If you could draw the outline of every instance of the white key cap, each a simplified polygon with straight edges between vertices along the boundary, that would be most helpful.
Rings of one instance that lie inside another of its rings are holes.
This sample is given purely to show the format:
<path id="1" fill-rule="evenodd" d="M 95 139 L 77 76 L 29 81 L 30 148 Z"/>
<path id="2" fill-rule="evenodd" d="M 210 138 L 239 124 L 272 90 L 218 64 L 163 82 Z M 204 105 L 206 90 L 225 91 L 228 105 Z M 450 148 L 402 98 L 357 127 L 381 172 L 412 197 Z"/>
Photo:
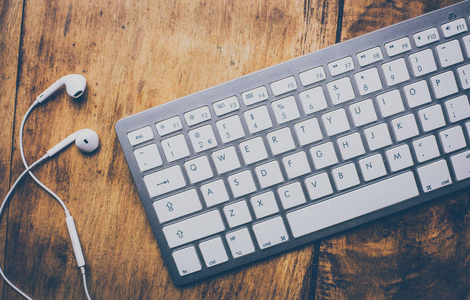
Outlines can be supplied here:
<path id="1" fill-rule="evenodd" d="M 240 167 L 240 162 L 238 158 L 238 156 L 234 147 L 232 146 L 231 146 L 226 148 L 213 152 L 211 156 L 214 163 L 219 174 L 225 173 L 232 170 L 237 169 Z"/>
<path id="2" fill-rule="evenodd" d="M 354 157 L 361 155 L 365 153 L 364 147 L 359 133 L 355 131 L 355 133 L 345 136 L 342 137 L 337 139 L 337 144 L 339 149 L 343 160 L 347 160 Z"/>
<path id="3" fill-rule="evenodd" d="M 268 94 L 267 90 L 265 86 L 262 86 L 242 93 L 242 99 L 245 105 L 248 106 L 268 99 Z"/>
<path id="4" fill-rule="evenodd" d="M 261 106 L 244 112 L 244 116 L 249 132 L 252 134 L 272 127 L 272 121 L 266 106 Z"/>
<path id="5" fill-rule="evenodd" d="M 287 127 L 272 132 L 267 134 L 267 140 L 273 154 L 274 155 L 276 155 L 294 149 L 295 147 L 294 141 L 290 130 L 288 127 Z"/>
<path id="6" fill-rule="evenodd" d="M 296 135 L 300 145 L 304 145 L 318 141 L 322 139 L 323 137 L 319 124 L 318 120 L 316 118 L 312 118 L 295 124 L 294 127 Z"/>
<path id="7" fill-rule="evenodd" d="M 426 137 L 413 141 L 413 146 L 416 156 L 417 160 L 421 163 L 439 156 L 440 154 L 437 144 L 436 139 L 434 135 L 431 135 Z"/>
<path id="8" fill-rule="evenodd" d="M 190 160 L 184 163 L 184 165 L 190 181 L 193 184 L 209 178 L 213 176 L 213 174 L 211 166 L 210 166 L 208 158 L 206 156 L 202 156 L 195 159 Z"/>
<path id="9" fill-rule="evenodd" d="M 434 94 L 438 99 L 454 94 L 458 92 L 458 88 L 456 82 L 455 77 L 452 71 L 447 72 L 437 75 L 430 78 L 434 92 Z"/>
<path id="10" fill-rule="evenodd" d="M 409 148 L 407 144 L 405 144 L 400 146 L 390 149 L 385 152 L 390 169 L 392 172 L 396 172 L 400 170 L 404 169 L 413 165 L 413 162 L 411 154 Z"/>
<path id="11" fill-rule="evenodd" d="M 383 55 L 381 50 L 380 47 L 376 47 L 361 52 L 356 54 L 356 57 L 361 67 L 368 65 L 381 60 L 383 59 Z"/>
<path id="12" fill-rule="evenodd" d="M 283 207 L 284 209 L 288 209 L 297 206 L 306 202 L 306 200 L 300 183 L 298 182 L 294 182 L 294 183 L 278 188 L 278 190 L 277 191 Z"/>
<path id="13" fill-rule="evenodd" d="M 402 141 L 417 135 L 419 134 L 419 132 L 414 115 L 410 114 L 405 115 L 405 116 L 395 119 L 391 120 L 391 125 L 395 134 L 395 137 L 397 141 Z"/>
<path id="14" fill-rule="evenodd" d="M 262 138 L 261 137 L 257 137 L 250 140 L 248 140 L 239 144 L 239 147 L 243 157 L 245 164 L 249 165 L 250 164 L 260 161 L 267 158 L 268 157 L 266 149 Z"/>
<path id="15" fill-rule="evenodd" d="M 388 56 L 392 57 L 393 56 L 406 52 L 411 50 L 411 45 L 410 41 L 408 37 L 404 37 L 402 38 L 385 44 L 385 46 Z"/>
<path id="16" fill-rule="evenodd" d="M 253 225 L 253 230 L 259 245 L 260 249 L 264 249 L 275 245 L 280 243 L 287 242 L 289 239 L 287 232 L 285 228 L 284 223 L 281 217 L 275 217 L 277 218 L 270 219 L 266 221 Z"/>
<path id="17" fill-rule="evenodd" d="M 176 247 L 205 237 L 225 230 L 225 228 L 220 214 L 218 210 L 213 210 L 203 214 L 163 227 L 163 232 L 170 248 Z"/>
<path id="18" fill-rule="evenodd" d="M 377 120 L 377 115 L 373 104 L 371 99 L 367 99 L 356 103 L 349 106 L 350 113 L 353 119 L 353 121 L 356 127 L 362 126 L 375 121 Z"/>
<path id="19" fill-rule="evenodd" d="M 282 124 L 300 117 L 300 115 L 294 96 L 290 96 L 285 98 L 272 102 L 271 106 L 278 124 Z"/>
<path id="20" fill-rule="evenodd" d="M 436 71 L 437 69 L 432 51 L 431 49 L 426 49 L 426 50 L 415 53 L 410 55 L 409 58 L 410 64 L 411 64 L 414 76 L 417 77 Z"/>
<path id="21" fill-rule="evenodd" d="M 250 200 L 252 207 L 256 217 L 258 219 L 278 212 L 279 210 L 275 199 L 274 194 L 271 190 L 267 192 L 259 195 L 253 196 Z"/>
<path id="22" fill-rule="evenodd" d="M 462 18 L 440 25 L 445 37 L 450 37 L 463 32 L 467 31 L 467 26 L 465 20 Z"/>
<path id="23" fill-rule="evenodd" d="M 355 165 L 352 163 L 339 167 L 332 170 L 332 176 L 334 180 L 336 186 L 339 191 L 358 185 L 360 183 Z"/>
<path id="24" fill-rule="evenodd" d="M 197 153 L 213 148 L 217 146 L 217 142 L 211 125 L 206 125 L 193 130 L 188 131 L 188 136 L 190 137 L 191 143 L 194 150 Z"/>
<path id="25" fill-rule="evenodd" d="M 240 201 L 235 203 L 228 205 L 223 208 L 224 213 L 229 226 L 232 228 L 249 222 L 252 220 L 250 213 L 247 206 L 246 201 Z"/>
<path id="26" fill-rule="evenodd" d="M 202 208 L 199 198 L 195 189 L 192 189 L 187 191 L 176 194 L 166 198 L 164 198 L 153 203 L 153 206 L 155 210 L 160 223 L 163 223 L 197 211 L 201 210 Z"/>
<path id="27" fill-rule="evenodd" d="M 400 94 L 398 90 L 392 90 L 392 91 L 379 95 L 376 98 L 382 117 L 387 117 L 404 111 L 404 107 L 402 99 Z"/>
<path id="28" fill-rule="evenodd" d="M 313 160 L 314 164 L 314 165 L 317 170 L 337 163 L 338 161 L 332 142 L 328 142 L 323 144 L 310 148 L 310 154 Z"/>
<path id="29" fill-rule="evenodd" d="M 261 165 L 255 168 L 255 172 L 257 176 L 259 184 L 260 184 L 261 188 L 265 188 L 274 185 L 283 181 L 283 176 L 280 169 L 279 164 L 277 161 L 271 161 L 271 162 Z"/>
<path id="30" fill-rule="evenodd" d="M 246 170 L 239 173 L 237 173 L 228 177 L 227 180 L 228 181 L 231 188 L 233 194 L 235 198 L 248 194 L 257 190 L 252 176 L 250 170 Z"/>
<path id="31" fill-rule="evenodd" d="M 179 273 L 182 276 L 190 274 L 201 270 L 201 266 L 194 246 L 191 246 L 174 252 L 173 251 L 172 255 Z"/>
<path id="32" fill-rule="evenodd" d="M 238 115 L 235 115 L 216 122 L 216 126 L 218 130 L 220 136 L 223 143 L 227 143 L 234 140 L 241 138 L 245 135 L 240 119 Z"/>
<path id="33" fill-rule="evenodd" d="M 127 132 L 127 137 L 130 144 L 130 145 L 134 146 L 136 145 L 152 139 L 154 138 L 154 135 L 150 126 L 146 126 L 146 127 L 141 128 L 128 133 Z"/>
<path id="34" fill-rule="evenodd" d="M 180 166 L 177 165 L 145 176 L 144 175 L 143 179 L 147 188 L 150 197 L 158 196 L 171 191 L 184 187 L 186 183 L 181 170 Z"/>
<path id="35" fill-rule="evenodd" d="M 423 131 L 427 132 L 441 127 L 445 126 L 446 123 L 444 117 L 441 106 L 437 103 L 436 105 L 419 110 L 418 113 L 421 124 Z"/>
<path id="36" fill-rule="evenodd" d="M 463 89 L 469 89 L 470 87 L 470 64 L 457 68 L 457 72 L 460 80 L 461 85 Z M 469 38 L 469 42 L 470 44 L 470 40 Z"/>
<path id="37" fill-rule="evenodd" d="M 466 95 L 462 95 L 458 97 L 447 101 L 445 103 L 446 108 L 449 119 L 452 123 L 454 123 L 467 118 L 470 118 L 470 104 L 467 96 Z"/>
<path id="38" fill-rule="evenodd" d="M 407 67 L 405 62 L 403 58 L 399 58 L 399 59 L 386 63 L 382 65 L 382 69 L 386 79 L 387 83 L 388 86 L 392 86 L 410 79 Z"/>
<path id="39" fill-rule="evenodd" d="M 439 134 L 440 139 L 442 147 L 445 153 L 449 153 L 463 148 L 467 145 L 466 144 L 465 138 L 461 126 L 457 126 L 441 131 Z"/>
<path id="40" fill-rule="evenodd" d="M 462 40 L 464 44 L 464 46 L 466 50 L 467 57 L 470 57 L 470 35 L 467 35 L 463 37 Z"/>
<path id="41" fill-rule="evenodd" d="M 213 107 L 214 111 L 217 116 L 221 116 L 234 111 L 239 110 L 240 106 L 239 102 L 236 96 L 233 96 L 213 103 Z"/>
<path id="42" fill-rule="evenodd" d="M 331 101 L 335 105 L 351 100 L 355 98 L 355 94 L 350 81 L 349 77 L 346 77 L 327 83 L 327 86 Z"/>
<path id="43" fill-rule="evenodd" d="M 437 46 L 436 48 L 440 63 L 443 68 L 446 67 L 456 64 L 463 61 L 463 57 L 459 42 L 458 40 L 454 40 Z"/>
<path id="44" fill-rule="evenodd" d="M 189 156 L 190 152 L 183 134 L 180 134 L 167 139 L 161 141 L 161 145 L 164 152 L 166 158 L 168 162 L 170 162 Z"/>
<path id="45" fill-rule="evenodd" d="M 237 258 L 243 256 L 250 253 L 254 252 L 254 246 L 249 232 L 247 228 L 245 228 L 226 234 L 226 239 L 231 251 L 232 257 Z"/>
<path id="46" fill-rule="evenodd" d="M 349 122 L 346 115 L 345 110 L 342 108 L 337 110 L 326 113 L 322 115 L 322 120 L 328 136 L 333 136 L 338 134 L 349 130 L 350 128 Z"/>
<path id="47" fill-rule="evenodd" d="M 469 150 L 453 156 L 452 155 L 451 160 L 452 164 L 455 174 L 457 180 L 460 181 L 465 179 L 470 178 L 470 150 Z"/>
<path id="48" fill-rule="evenodd" d="M 297 177 L 311 172 L 310 166 L 307 159 L 305 152 L 301 151 L 287 156 L 282 159 L 283 165 L 289 179 L 295 178 Z"/>
<path id="49" fill-rule="evenodd" d="M 412 172 L 408 172 L 367 186 L 313 205 L 288 213 L 287 218 L 291 228 L 294 237 L 299 237 L 331 226 L 360 216 L 411 198 L 419 195 L 414 176 Z"/>
<path id="50" fill-rule="evenodd" d="M 306 114 L 310 114 L 327 108 L 327 103 L 322 87 L 316 87 L 299 93 L 299 97 L 303 110 Z"/>
<path id="51" fill-rule="evenodd" d="M 387 173 L 381 154 L 376 154 L 359 160 L 359 164 L 363 177 L 365 181 L 370 181 L 374 179 L 379 178 L 386 175 Z"/>
<path id="52" fill-rule="evenodd" d="M 424 80 L 422 80 L 409 85 L 408 85 L 403 88 L 406 99 L 409 107 L 411 108 L 415 107 L 431 102 L 431 98 L 427 82 Z"/>
<path id="53" fill-rule="evenodd" d="M 285 78 L 271 83 L 270 86 L 273 93 L 273 95 L 277 96 L 297 89 L 297 84 L 295 78 L 292 76 Z"/>
<path id="54" fill-rule="evenodd" d="M 326 75 L 324 70 L 325 69 L 321 66 L 299 73 L 299 77 L 303 86 L 305 86 L 324 80 L 326 77 Z"/>
<path id="55" fill-rule="evenodd" d="M 452 180 L 450 176 L 447 164 L 445 160 L 440 160 L 419 168 L 417 170 L 421 183 L 423 191 L 427 193 L 434 190 L 442 187 L 448 185 L 452 184 Z"/>
<path id="56" fill-rule="evenodd" d="M 370 150 L 373 151 L 392 144 L 392 142 L 387 125 L 385 123 L 381 123 L 372 127 L 370 127 L 364 130 L 364 134 L 365 136 Z"/>
<path id="57" fill-rule="evenodd" d="M 328 173 L 322 173 L 309 177 L 304 180 L 305 187 L 306 186 L 311 200 L 315 200 L 325 196 L 328 195 L 332 194 L 333 192 L 329 178 L 327 174 Z"/>
<path id="58" fill-rule="evenodd" d="M 184 115 L 185 120 L 188 126 L 191 126 L 211 119 L 211 115 L 208 107 L 204 106 L 186 113 Z"/>
<path id="59" fill-rule="evenodd" d="M 417 47 L 421 47 L 439 40 L 440 38 L 437 29 L 433 27 L 433 28 L 428 29 L 417 33 L 413 35 L 414 40 Z"/>
<path id="60" fill-rule="evenodd" d="M 351 57 L 349 56 L 338 60 L 328 63 L 328 65 L 331 75 L 334 76 L 350 71 L 354 69 L 354 63 Z"/>
<path id="61" fill-rule="evenodd" d="M 228 261 L 228 257 L 226 253 L 225 248 L 222 241 L 220 237 L 216 237 L 216 238 L 206 241 L 200 243 L 199 248 L 203 257 L 205 263 L 207 267 L 211 267 L 222 263 Z"/>
<path id="62" fill-rule="evenodd" d="M 382 89 L 382 85 L 378 72 L 376 68 L 373 68 L 357 73 L 354 76 L 360 95 L 366 95 L 371 93 Z"/>
<path id="63" fill-rule="evenodd" d="M 202 185 L 200 189 L 205 201 L 206 205 L 209 207 L 225 202 L 229 200 L 229 197 L 224 183 L 221 179 Z"/>
<path id="64" fill-rule="evenodd" d="M 156 123 L 156 127 L 157 131 L 160 136 L 163 136 L 168 134 L 182 129 L 183 125 L 179 116 L 175 116 L 175 117 L 170 118 L 163 121 L 159 122 Z"/>
<path id="65" fill-rule="evenodd" d="M 135 150 L 134 151 L 134 156 L 136 160 L 140 170 L 142 172 L 162 165 L 162 160 L 156 145 L 155 144 L 151 144 Z"/>

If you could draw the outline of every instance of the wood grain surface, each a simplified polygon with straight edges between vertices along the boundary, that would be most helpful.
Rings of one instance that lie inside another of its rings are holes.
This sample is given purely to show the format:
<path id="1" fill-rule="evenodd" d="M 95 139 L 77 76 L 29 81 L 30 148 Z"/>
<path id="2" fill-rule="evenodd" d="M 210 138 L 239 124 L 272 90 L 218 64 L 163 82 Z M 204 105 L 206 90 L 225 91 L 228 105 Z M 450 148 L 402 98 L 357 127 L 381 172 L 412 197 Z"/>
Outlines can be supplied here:
<path id="1" fill-rule="evenodd" d="M 19 152 L 18 135 L 21 119 L 37 95 L 61 76 L 72 73 L 83 74 L 88 80 L 86 94 L 78 100 L 70 100 L 62 89 L 32 112 L 25 128 L 24 144 L 27 160 L 31 163 L 43 155 L 45 151 L 76 130 L 89 127 L 99 133 L 101 144 L 99 151 L 86 156 L 72 146 L 35 170 L 37 177 L 64 199 L 76 222 L 87 264 L 88 285 L 93 299 L 311 299 L 416 298 L 465 299 L 470 297 L 470 190 L 463 191 L 356 228 L 238 270 L 182 288 L 174 287 L 164 264 L 114 132 L 114 123 L 121 118 L 327 46 L 445 6 L 457 1 L 373 0 L 235 1 L 144 1 L 3 0 L 0 4 L 0 190 L 2 200 L 10 185 L 24 170 Z M 74 258 L 61 207 L 27 177 L 12 196 L 8 211 L 2 217 L 0 240 L 4 250 L 0 255 L 7 276 L 25 292 L 37 299 L 85 299 L 81 278 Z M 2 281 L 2 299 L 21 298 Z"/>

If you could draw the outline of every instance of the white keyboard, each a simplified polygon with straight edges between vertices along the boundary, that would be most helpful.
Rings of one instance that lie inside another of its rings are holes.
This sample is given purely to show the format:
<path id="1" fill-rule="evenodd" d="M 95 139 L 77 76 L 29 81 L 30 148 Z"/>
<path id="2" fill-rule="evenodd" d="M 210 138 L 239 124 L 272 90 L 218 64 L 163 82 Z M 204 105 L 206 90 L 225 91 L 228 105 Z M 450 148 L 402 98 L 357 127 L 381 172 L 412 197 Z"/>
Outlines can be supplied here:
<path id="1" fill-rule="evenodd" d="M 116 125 L 116 132 L 151 225 L 174 283 L 181 285 L 232 269 L 412 206 L 470 186 L 470 106 L 468 96 L 470 88 L 470 2 L 463 2 L 434 12 L 292 60 L 120 120 Z"/>

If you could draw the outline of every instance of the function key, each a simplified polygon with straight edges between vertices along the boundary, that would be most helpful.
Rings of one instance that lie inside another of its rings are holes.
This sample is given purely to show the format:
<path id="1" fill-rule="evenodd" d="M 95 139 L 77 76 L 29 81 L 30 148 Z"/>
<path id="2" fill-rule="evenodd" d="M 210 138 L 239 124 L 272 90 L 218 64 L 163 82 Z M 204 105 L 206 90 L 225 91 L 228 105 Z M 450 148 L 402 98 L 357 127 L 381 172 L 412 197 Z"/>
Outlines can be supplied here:
<path id="1" fill-rule="evenodd" d="M 443 32 L 445 37 L 450 37 L 460 33 L 468 31 L 467 26 L 465 20 L 462 18 L 441 25 L 441 28 Z"/>
<path id="2" fill-rule="evenodd" d="M 315 68 L 307 70 L 303 72 L 299 73 L 299 75 L 302 85 L 305 86 L 324 80 L 326 77 L 326 75 L 324 70 L 325 69 L 321 66 Z"/>
<path id="3" fill-rule="evenodd" d="M 276 96 L 292 91 L 296 89 L 297 89 L 297 84 L 294 77 L 292 76 L 273 82 L 270 84 L 273 94 Z"/>
<path id="4" fill-rule="evenodd" d="M 179 116 L 175 116 L 175 117 L 170 118 L 163 121 L 159 122 L 156 123 L 156 127 L 157 131 L 160 136 L 163 136 L 168 134 L 182 129 L 182 124 L 181 120 Z"/>
<path id="5" fill-rule="evenodd" d="M 354 64 L 352 58 L 349 56 L 329 63 L 328 65 L 331 75 L 334 76 L 350 71 L 354 69 Z"/>
<path id="6" fill-rule="evenodd" d="M 202 268 L 200 263 L 194 246 L 190 246 L 181 250 L 175 251 L 172 255 L 179 273 L 182 276 L 193 273 L 198 271 Z"/>
<path id="7" fill-rule="evenodd" d="M 241 94 L 242 98 L 243 101 L 246 106 L 254 104 L 268 99 L 268 95 L 267 90 L 265 86 L 260 86 L 260 87 L 247 91 Z"/>
<path id="8" fill-rule="evenodd" d="M 417 33 L 413 35 L 414 40 L 417 47 L 421 47 L 426 45 L 437 41 L 440 39 L 439 34 L 436 28 L 431 28 Z"/>
<path id="9" fill-rule="evenodd" d="M 383 59 L 383 55 L 381 50 L 380 47 L 375 47 L 359 53 L 356 56 L 361 67 L 374 63 Z"/>
<path id="10" fill-rule="evenodd" d="M 385 44 L 385 46 L 388 56 L 391 57 L 411 50 L 411 46 L 410 41 L 408 37 L 404 37 L 402 38 Z"/>
<path id="11" fill-rule="evenodd" d="M 211 119 L 211 115 L 208 107 L 206 106 L 205 106 L 188 112 L 184 114 L 184 116 L 186 123 L 190 126 L 200 123 L 204 121 L 209 120 Z"/>
<path id="12" fill-rule="evenodd" d="M 214 111 L 217 116 L 220 116 L 239 109 L 240 105 L 236 96 L 233 96 L 213 103 L 213 107 Z"/>
<path id="13" fill-rule="evenodd" d="M 127 136 L 129 143 L 133 146 L 144 142 L 153 139 L 154 137 L 152 130 L 150 126 L 146 126 L 146 127 L 141 128 L 128 133 Z"/>

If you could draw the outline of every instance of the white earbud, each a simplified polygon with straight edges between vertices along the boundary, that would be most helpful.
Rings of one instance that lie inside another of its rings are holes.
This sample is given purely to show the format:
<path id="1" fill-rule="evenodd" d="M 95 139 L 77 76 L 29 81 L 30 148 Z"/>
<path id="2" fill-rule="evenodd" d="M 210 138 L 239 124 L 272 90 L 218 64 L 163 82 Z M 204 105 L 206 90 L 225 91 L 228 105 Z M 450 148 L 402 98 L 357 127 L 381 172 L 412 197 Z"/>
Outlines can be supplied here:
<path id="1" fill-rule="evenodd" d="M 86 87 L 86 79 L 84 76 L 77 74 L 71 74 L 62 77 L 54 83 L 35 99 L 40 103 L 41 103 L 51 96 L 55 92 L 62 86 L 65 85 L 66 87 L 66 91 L 69 96 L 73 98 L 77 98 L 81 96 L 84 92 Z"/>
<path id="2" fill-rule="evenodd" d="M 51 157 L 65 148 L 72 143 L 75 142 L 75 144 L 82 152 L 90 153 L 96 150 L 99 146 L 99 138 L 96 132 L 90 129 L 82 129 L 72 134 L 47 151 L 48 156 Z"/>

